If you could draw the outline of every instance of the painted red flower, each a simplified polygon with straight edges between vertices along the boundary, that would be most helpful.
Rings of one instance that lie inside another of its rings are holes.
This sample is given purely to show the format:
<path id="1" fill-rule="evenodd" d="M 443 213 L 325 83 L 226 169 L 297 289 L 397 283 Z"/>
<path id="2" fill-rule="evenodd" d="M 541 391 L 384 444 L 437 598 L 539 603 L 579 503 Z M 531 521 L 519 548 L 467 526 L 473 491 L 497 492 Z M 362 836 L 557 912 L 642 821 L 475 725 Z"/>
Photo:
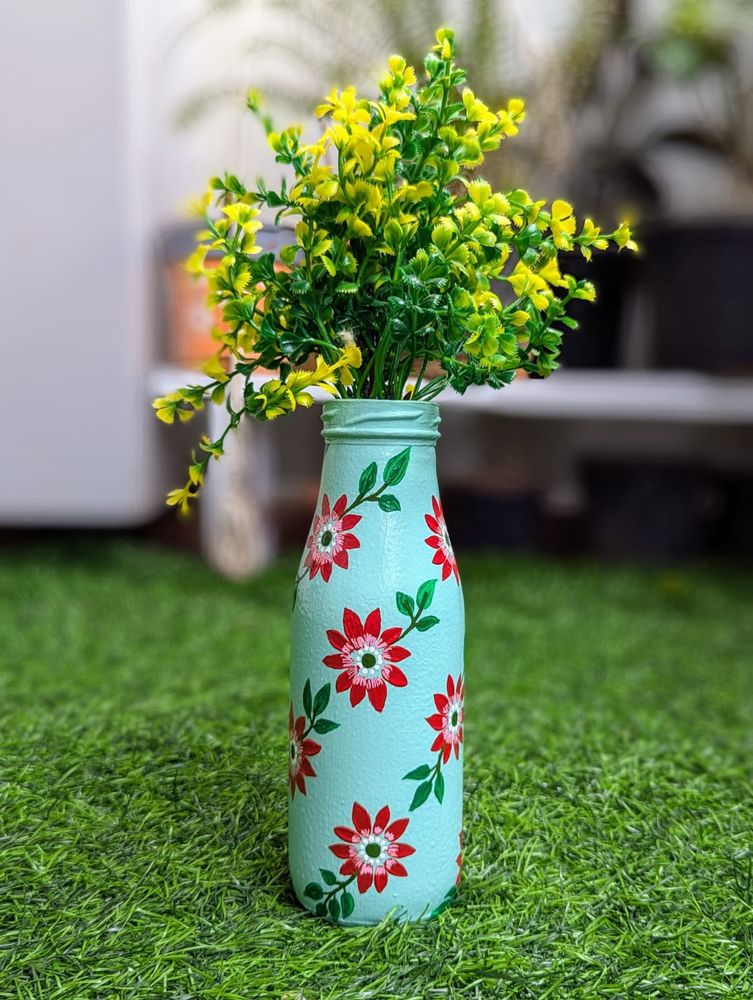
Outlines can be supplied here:
<path id="1" fill-rule="evenodd" d="M 316 773 L 309 759 L 320 752 L 321 746 L 311 739 L 304 738 L 305 724 L 305 716 L 294 718 L 293 709 L 291 704 L 289 716 L 289 780 L 291 796 L 295 796 L 296 787 L 304 795 L 306 794 L 305 777 L 315 777 Z"/>
<path id="2" fill-rule="evenodd" d="M 415 854 L 415 848 L 398 840 L 410 823 L 408 818 L 398 819 L 390 823 L 390 808 L 386 805 L 378 811 L 373 822 L 366 808 L 355 802 L 352 809 L 353 829 L 342 826 L 334 826 L 334 833 L 343 843 L 332 844 L 329 849 L 344 862 L 340 868 L 340 875 L 357 875 L 358 892 L 365 893 L 374 885 L 379 894 L 383 891 L 390 876 L 406 877 L 409 873 L 399 859 Z"/>
<path id="3" fill-rule="evenodd" d="M 360 540 L 350 531 L 361 521 L 361 515 L 345 512 L 348 504 L 346 495 L 341 496 L 330 510 L 329 497 L 325 493 L 322 498 L 321 512 L 314 517 L 312 528 L 306 543 L 307 551 L 303 565 L 308 569 L 310 580 L 319 572 L 324 581 L 328 582 L 331 576 L 333 565 L 347 570 L 349 562 L 348 550 L 360 547 Z"/>
<path id="4" fill-rule="evenodd" d="M 464 834 L 462 830 L 459 833 L 459 842 L 460 850 L 456 858 L 456 862 L 458 867 L 458 872 L 456 878 L 455 885 L 458 886 L 461 884 L 462 878 L 463 847 Z"/>
<path id="5" fill-rule="evenodd" d="M 443 763 L 447 763 L 453 750 L 458 760 L 460 745 L 463 741 L 463 706 L 464 684 L 462 675 L 458 676 L 457 682 L 448 674 L 446 685 L 446 695 L 439 693 L 434 695 L 435 705 L 438 711 L 426 719 L 430 726 L 438 733 L 431 747 L 432 751 L 443 750 Z"/>
<path id="6" fill-rule="evenodd" d="M 432 561 L 434 565 L 442 565 L 442 580 L 446 580 L 452 573 L 459 584 L 459 577 L 457 564 L 447 529 L 441 504 L 437 497 L 432 497 L 433 514 L 425 514 L 425 521 L 431 533 L 424 542 L 436 551 Z"/>
<path id="7" fill-rule="evenodd" d="M 367 696 L 372 707 L 379 713 L 384 709 L 387 693 L 387 683 L 399 687 L 407 686 L 407 677 L 396 664 L 410 656 L 410 651 L 395 644 L 403 632 L 399 626 L 382 630 L 380 610 L 376 609 L 369 614 L 364 623 L 352 610 L 345 608 L 343 615 L 343 634 L 335 630 L 327 630 L 327 639 L 338 652 L 324 657 L 323 661 L 326 666 L 341 671 L 336 683 L 336 692 L 350 691 L 350 704 L 355 707 Z"/>

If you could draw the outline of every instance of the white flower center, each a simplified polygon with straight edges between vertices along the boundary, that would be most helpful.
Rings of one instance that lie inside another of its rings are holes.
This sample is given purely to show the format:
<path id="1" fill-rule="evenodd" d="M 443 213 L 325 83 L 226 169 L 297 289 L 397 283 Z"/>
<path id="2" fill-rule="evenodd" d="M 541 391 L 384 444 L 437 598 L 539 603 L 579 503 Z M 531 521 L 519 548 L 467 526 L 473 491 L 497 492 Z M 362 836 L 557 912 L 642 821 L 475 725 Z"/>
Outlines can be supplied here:
<path id="1" fill-rule="evenodd" d="M 372 833 L 362 839 L 356 846 L 356 851 L 363 863 L 376 867 L 382 866 L 388 857 L 389 841 L 382 835 Z"/>
<path id="2" fill-rule="evenodd" d="M 357 649 L 353 650 L 350 656 L 352 662 L 361 677 L 368 679 L 380 676 L 382 669 L 385 664 L 381 649 L 376 644 L 371 643 Z"/>
<path id="3" fill-rule="evenodd" d="M 463 707 L 461 701 L 456 699 L 451 701 L 447 709 L 445 730 L 453 734 L 458 732 L 462 724 L 462 715 Z"/>
<path id="4" fill-rule="evenodd" d="M 330 553 L 334 547 L 337 539 L 336 525 L 331 519 L 323 523 L 317 535 L 317 546 L 320 551 Z"/>

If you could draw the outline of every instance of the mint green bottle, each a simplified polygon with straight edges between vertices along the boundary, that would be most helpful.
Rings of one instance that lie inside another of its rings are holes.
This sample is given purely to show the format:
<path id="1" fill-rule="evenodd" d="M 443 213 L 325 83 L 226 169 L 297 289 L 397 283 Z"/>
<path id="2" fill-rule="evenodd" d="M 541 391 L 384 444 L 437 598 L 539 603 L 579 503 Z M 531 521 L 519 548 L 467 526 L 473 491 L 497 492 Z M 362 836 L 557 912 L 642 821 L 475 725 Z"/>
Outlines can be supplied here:
<path id="1" fill-rule="evenodd" d="M 426 920 L 452 901 L 459 879 L 462 836 L 463 678 L 464 607 L 459 576 L 438 493 L 435 459 L 440 410 L 433 402 L 369 400 L 333 400 L 323 406 L 325 453 L 319 500 L 297 577 L 292 627 L 291 702 L 289 717 L 289 861 L 294 891 L 304 907 L 342 924 L 373 924 L 389 914 L 405 920 Z"/>

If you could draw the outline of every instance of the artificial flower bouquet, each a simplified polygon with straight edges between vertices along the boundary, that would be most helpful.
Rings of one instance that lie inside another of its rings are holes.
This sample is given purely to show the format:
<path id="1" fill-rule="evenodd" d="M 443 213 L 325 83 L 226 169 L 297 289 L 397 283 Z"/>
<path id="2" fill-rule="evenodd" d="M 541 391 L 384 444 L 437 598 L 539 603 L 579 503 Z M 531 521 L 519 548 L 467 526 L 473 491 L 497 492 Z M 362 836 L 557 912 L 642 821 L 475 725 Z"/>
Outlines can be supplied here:
<path id="1" fill-rule="evenodd" d="M 225 437 L 245 415 L 267 421 L 312 403 L 312 388 L 346 399 L 429 400 L 448 387 L 462 394 L 470 385 L 506 386 L 519 370 L 545 377 L 555 370 L 562 335 L 577 325 L 567 311 L 572 299 L 595 299 L 594 285 L 562 272 L 559 254 L 577 249 L 586 258 L 609 247 L 636 249 L 627 223 L 605 234 L 589 217 L 578 223 L 569 202 L 535 200 L 523 189 L 495 192 L 479 172 L 487 155 L 516 134 L 525 115 L 523 100 L 512 97 L 504 108 L 493 111 L 466 86 L 466 72 L 455 64 L 454 32 L 442 28 L 424 63 L 422 81 L 400 56 L 391 56 L 376 99 L 358 98 L 353 88 L 331 94 L 316 110 L 326 127 L 318 143 L 303 143 L 299 126 L 278 133 L 253 92 L 247 106 L 260 119 L 278 161 L 290 168 L 291 177 L 274 190 L 261 182 L 251 189 L 232 174 L 212 178 L 203 200 L 204 226 L 187 267 L 209 281 L 209 305 L 222 308 L 223 324 L 213 330 L 218 352 L 204 367 L 208 382 L 179 389 L 153 402 L 161 421 L 187 420 L 209 400 L 227 406 L 228 426 L 215 440 L 204 437 L 190 465 L 188 482 L 168 495 L 168 503 L 185 510 L 202 485 L 209 460 L 222 456 Z M 261 209 L 296 222 L 290 243 L 279 252 L 283 267 L 257 245 Z M 239 380 L 243 392 L 228 393 L 229 383 Z M 218 266 L 206 266 L 209 253 L 220 258 Z M 276 375 L 259 382 L 260 368 Z"/>

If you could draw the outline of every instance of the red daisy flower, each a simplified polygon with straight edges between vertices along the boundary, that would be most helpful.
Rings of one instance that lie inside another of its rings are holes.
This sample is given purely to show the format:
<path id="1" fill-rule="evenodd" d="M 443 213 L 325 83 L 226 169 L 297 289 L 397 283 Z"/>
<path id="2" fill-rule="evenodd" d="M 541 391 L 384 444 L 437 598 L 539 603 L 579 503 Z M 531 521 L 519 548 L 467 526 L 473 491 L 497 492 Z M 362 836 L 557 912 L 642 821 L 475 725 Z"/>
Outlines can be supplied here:
<path id="1" fill-rule="evenodd" d="M 293 709 L 291 704 L 289 716 L 289 780 L 291 796 L 295 796 L 296 786 L 302 795 L 306 794 L 305 777 L 315 777 L 316 773 L 308 758 L 316 755 L 321 751 L 321 746 L 311 739 L 304 738 L 305 722 L 304 715 L 294 719 Z"/>
<path id="2" fill-rule="evenodd" d="M 407 677 L 396 664 L 410 656 L 410 651 L 398 645 L 394 645 L 402 633 L 400 626 L 381 630 L 381 613 L 377 608 L 369 614 L 363 624 L 352 610 L 345 608 L 343 615 L 344 634 L 334 630 L 327 630 L 327 639 L 339 653 L 327 655 L 323 660 L 326 666 L 341 671 L 336 683 L 336 690 L 340 693 L 350 689 L 350 702 L 352 706 L 358 705 L 367 695 L 370 703 L 376 711 L 381 712 L 385 704 L 387 692 L 387 683 L 400 687 L 407 686 Z"/>
<path id="3" fill-rule="evenodd" d="M 434 565 L 442 565 L 442 580 L 446 580 L 452 573 L 459 584 L 459 577 L 457 564 L 449 537 L 440 501 L 436 497 L 432 497 L 433 514 L 425 514 L 425 521 L 431 533 L 424 542 L 436 551 L 432 561 Z"/>
<path id="4" fill-rule="evenodd" d="M 321 513 L 315 515 L 311 531 L 306 543 L 307 551 L 303 565 L 308 568 L 310 580 L 319 572 L 324 581 L 328 582 L 331 576 L 333 564 L 347 570 L 349 562 L 348 550 L 360 547 L 360 540 L 350 531 L 361 521 L 361 515 L 344 513 L 348 505 L 346 495 L 341 496 L 330 510 L 329 497 L 324 493 L 322 500 Z"/>
<path id="5" fill-rule="evenodd" d="M 452 677 L 448 675 L 446 685 L 447 695 L 439 693 L 434 695 L 434 701 L 438 712 L 425 719 L 438 734 L 431 747 L 431 751 L 443 750 L 443 763 L 447 763 L 453 749 L 457 760 L 459 756 L 460 745 L 463 741 L 463 706 L 464 684 L 462 674 L 455 683 Z"/>
<path id="6" fill-rule="evenodd" d="M 358 892 L 365 893 L 373 884 L 379 894 L 383 891 L 390 876 L 406 877 L 408 872 L 398 859 L 407 857 L 415 853 L 415 848 L 398 840 L 409 825 L 409 818 L 399 819 L 390 823 L 390 811 L 387 804 L 379 810 L 372 824 L 370 815 L 360 804 L 354 803 L 352 811 L 353 829 L 341 826 L 334 827 L 334 834 L 344 842 L 331 845 L 329 849 L 344 862 L 340 868 L 340 875 L 357 875 Z"/>

